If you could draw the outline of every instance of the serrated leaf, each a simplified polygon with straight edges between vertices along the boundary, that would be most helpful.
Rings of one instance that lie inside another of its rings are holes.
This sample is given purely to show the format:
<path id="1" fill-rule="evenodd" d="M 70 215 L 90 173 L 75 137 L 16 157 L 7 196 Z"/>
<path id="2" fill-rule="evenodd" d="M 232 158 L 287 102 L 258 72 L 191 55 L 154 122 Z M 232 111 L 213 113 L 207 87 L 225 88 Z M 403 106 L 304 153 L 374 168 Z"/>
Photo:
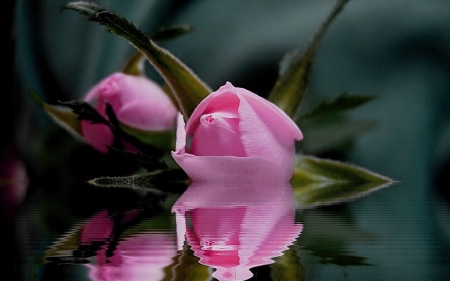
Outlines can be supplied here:
<path id="1" fill-rule="evenodd" d="M 92 2 L 82 1 L 75 1 L 77 2 L 72 2 L 65 5 L 59 10 L 62 11 L 66 9 L 73 9 L 77 11 L 82 14 L 87 15 L 89 20 L 95 20 L 95 15 L 100 12 L 105 11 L 102 7 Z"/>
<path id="2" fill-rule="evenodd" d="M 360 106 L 368 102 L 373 100 L 376 96 L 363 95 L 355 94 L 343 93 L 335 99 L 331 101 L 324 101 L 315 108 L 314 109 L 298 118 L 299 121 L 303 120 L 307 118 L 311 118 L 325 115 L 330 114 L 343 112 Z"/>
<path id="3" fill-rule="evenodd" d="M 172 92 L 176 98 L 177 104 L 183 115 L 188 118 L 199 103 L 211 92 L 210 88 L 193 73 L 187 66 L 165 49 L 159 46 L 139 29 L 126 19 L 113 13 L 100 8 L 95 5 L 92 10 L 89 10 L 89 2 L 73 2 L 64 6 L 63 9 L 69 9 L 77 11 L 88 16 L 90 20 L 96 21 L 103 25 L 111 32 L 125 39 L 146 56 L 149 61 L 161 75 L 170 87 Z"/>
<path id="4" fill-rule="evenodd" d="M 88 183 L 98 187 L 115 188 L 122 188 L 137 189 L 150 190 L 162 192 L 177 193 L 183 192 L 188 187 L 188 178 L 184 171 L 180 169 L 164 169 L 141 174 L 136 174 L 128 176 L 110 177 L 101 177 L 90 180 Z"/>
<path id="5" fill-rule="evenodd" d="M 387 177 L 355 165 L 334 160 L 317 158 L 319 157 L 301 155 L 297 157 L 294 172 L 291 183 L 294 188 L 294 193 L 297 204 L 303 208 L 313 207 L 340 203 L 364 196 L 370 193 L 395 183 L 395 181 Z"/>
<path id="6" fill-rule="evenodd" d="M 85 142 L 80 130 L 80 120 L 78 119 L 78 115 L 73 112 L 70 108 L 64 106 L 52 105 L 45 102 L 39 94 L 32 90 L 30 92 L 31 98 L 34 104 L 46 112 L 49 117 L 57 124 L 68 132 L 73 136 L 80 141 Z"/>
<path id="7" fill-rule="evenodd" d="M 269 95 L 268 99 L 277 105 L 288 114 L 291 118 L 295 118 L 302 99 L 309 82 L 309 78 L 313 62 L 319 45 L 329 27 L 339 13 L 341 12 L 345 5 L 350 0 L 338 0 L 331 12 L 316 33 L 307 47 L 303 54 L 295 53 L 288 54 L 283 61 L 281 65 L 284 69 L 280 71 L 281 77 L 280 75 Z"/>

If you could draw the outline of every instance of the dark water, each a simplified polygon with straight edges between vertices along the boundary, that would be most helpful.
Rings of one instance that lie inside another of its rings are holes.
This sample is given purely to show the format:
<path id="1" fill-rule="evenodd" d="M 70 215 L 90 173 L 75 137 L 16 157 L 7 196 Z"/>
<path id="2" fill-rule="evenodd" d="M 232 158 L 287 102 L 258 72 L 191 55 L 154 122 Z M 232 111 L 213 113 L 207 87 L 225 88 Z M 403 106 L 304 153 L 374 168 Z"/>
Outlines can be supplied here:
<path id="1" fill-rule="evenodd" d="M 6 251 L 2 255 L 2 269 L 11 276 L 8 280 L 259 280 L 450 280 L 450 212 L 448 203 L 432 192 L 425 192 L 422 201 L 407 200 L 409 195 L 425 188 L 409 183 L 398 183 L 346 203 L 312 208 L 301 205 L 297 187 L 287 186 L 274 190 L 272 194 L 255 196 L 251 198 L 238 198 L 225 190 L 219 197 L 209 194 L 185 194 L 180 201 L 180 194 L 146 196 L 141 192 L 119 189 L 105 189 L 81 184 L 77 190 L 61 197 L 58 191 L 42 188 L 28 196 L 22 204 L 6 212 L 1 244 Z"/>

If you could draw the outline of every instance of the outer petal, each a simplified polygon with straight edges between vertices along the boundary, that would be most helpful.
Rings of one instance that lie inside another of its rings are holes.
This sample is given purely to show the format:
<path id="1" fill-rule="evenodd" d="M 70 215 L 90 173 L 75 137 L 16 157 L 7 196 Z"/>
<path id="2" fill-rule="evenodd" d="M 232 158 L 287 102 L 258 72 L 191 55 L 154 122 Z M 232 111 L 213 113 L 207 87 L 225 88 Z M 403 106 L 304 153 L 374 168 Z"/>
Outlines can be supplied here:
<path id="1" fill-rule="evenodd" d="M 187 153 L 180 153 L 172 152 L 172 156 L 177 163 L 189 176 L 192 181 L 197 182 L 232 182 L 237 179 L 243 182 L 255 182 L 255 179 L 265 179 L 261 184 L 268 185 L 275 185 L 282 181 L 286 181 L 286 174 L 280 166 L 263 158 L 257 157 L 214 156 L 197 156 Z M 273 182 L 267 181 L 270 178 Z"/>
<path id="2" fill-rule="evenodd" d="M 282 167 L 286 175 L 288 181 L 292 175 L 294 163 L 295 147 L 295 140 L 302 140 L 302 134 L 300 130 L 290 118 L 274 105 L 266 100 L 242 88 L 236 88 L 236 93 L 240 98 L 240 102 L 239 111 L 241 140 L 248 156 L 258 156 L 273 162 Z"/>

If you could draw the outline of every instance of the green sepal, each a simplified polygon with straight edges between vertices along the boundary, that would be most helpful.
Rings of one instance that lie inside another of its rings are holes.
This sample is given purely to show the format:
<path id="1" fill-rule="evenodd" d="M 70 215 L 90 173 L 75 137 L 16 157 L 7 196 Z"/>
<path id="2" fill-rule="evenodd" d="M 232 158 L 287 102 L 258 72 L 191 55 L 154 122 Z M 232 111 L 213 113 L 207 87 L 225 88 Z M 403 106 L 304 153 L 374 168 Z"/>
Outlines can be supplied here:
<path id="1" fill-rule="evenodd" d="M 355 165 L 334 160 L 317 158 L 313 156 L 299 155 L 296 160 L 294 172 L 291 183 L 294 188 L 294 194 L 298 207 L 306 208 L 340 203 L 364 196 L 370 193 L 388 186 L 396 182 L 388 177 L 378 174 L 367 169 Z"/>
<path id="2" fill-rule="evenodd" d="M 178 107 L 187 120 L 198 104 L 211 92 L 210 88 L 193 73 L 187 66 L 165 49 L 159 46 L 148 36 L 124 18 L 101 8 L 96 5 L 92 5 L 92 10 L 89 2 L 73 2 L 63 6 L 62 10 L 69 9 L 77 11 L 88 16 L 89 20 L 96 21 L 105 26 L 107 30 L 125 39 L 146 56 L 149 61 L 161 75 L 169 86 L 176 99 Z"/>
<path id="3" fill-rule="evenodd" d="M 312 118 L 316 117 L 323 116 L 330 114 L 338 113 L 353 109 L 373 100 L 375 96 L 355 94 L 343 93 L 335 99 L 331 101 L 324 101 L 317 106 L 317 107 L 310 111 L 302 115 L 297 120 L 300 121 L 308 118 Z"/>
<path id="4" fill-rule="evenodd" d="M 295 119 L 299 107 L 309 82 L 309 78 L 313 62 L 319 45 L 329 27 L 336 17 L 342 10 L 344 6 L 349 0 L 338 0 L 333 9 L 314 36 L 304 52 L 302 53 L 297 51 L 287 54 L 280 64 L 280 75 L 270 93 L 268 99 L 272 102 L 277 105 L 288 114 L 291 118 Z"/>
<path id="5" fill-rule="evenodd" d="M 170 131 L 145 131 L 125 125 L 120 122 L 120 127 L 123 132 L 124 133 L 135 138 L 144 144 L 154 146 L 154 147 L 164 151 L 169 151 L 174 149 L 175 137 L 174 132 Z"/>
<path id="6" fill-rule="evenodd" d="M 109 121 L 105 119 L 102 115 L 99 114 L 97 110 L 88 103 L 83 101 L 77 101 L 73 100 L 73 101 L 64 102 L 60 101 L 58 101 L 61 105 L 69 107 L 72 111 L 72 112 L 76 114 L 78 119 L 83 120 L 89 121 L 93 123 L 101 123 L 107 125 L 109 125 Z"/>
<path id="7" fill-rule="evenodd" d="M 35 105 L 42 109 L 54 122 L 67 131 L 79 141 L 85 142 L 81 132 L 80 125 L 80 120 L 76 114 L 68 107 L 60 105 L 51 105 L 45 102 L 43 98 L 37 93 L 33 90 L 30 91 L 31 99 Z"/>

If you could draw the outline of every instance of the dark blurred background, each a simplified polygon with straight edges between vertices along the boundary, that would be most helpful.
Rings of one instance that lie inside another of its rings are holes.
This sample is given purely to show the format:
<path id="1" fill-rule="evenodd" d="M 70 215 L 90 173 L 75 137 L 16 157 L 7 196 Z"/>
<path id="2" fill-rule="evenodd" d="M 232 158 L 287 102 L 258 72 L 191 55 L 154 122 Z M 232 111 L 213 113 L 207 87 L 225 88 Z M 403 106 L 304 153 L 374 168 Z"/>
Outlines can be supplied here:
<path id="1" fill-rule="evenodd" d="M 375 100 L 349 113 L 346 118 L 357 121 L 370 121 L 373 126 L 364 129 L 353 124 L 346 129 L 330 131 L 326 134 L 314 133 L 314 126 L 305 124 L 303 152 L 350 162 L 364 167 L 410 185 L 408 192 L 401 191 L 381 199 L 396 206 L 392 212 L 402 213 L 401 202 L 408 202 L 416 206 L 413 212 L 424 212 L 427 198 L 437 198 L 446 204 L 450 203 L 449 179 L 450 165 L 450 2 L 446 0 L 351 0 L 332 25 L 320 46 L 312 72 L 311 81 L 304 103 L 305 107 L 325 99 L 332 99 L 344 92 L 375 95 Z M 36 182 L 52 181 L 56 193 L 64 197 L 76 179 L 88 179 L 93 176 L 125 174 L 129 172 L 116 162 L 77 142 L 31 103 L 28 90 L 34 89 L 50 103 L 60 100 L 81 99 L 91 86 L 113 72 L 120 71 L 126 60 L 135 50 L 129 43 L 109 33 L 97 23 L 87 21 L 85 16 L 69 10 L 60 12 L 60 8 L 69 1 L 49 0 L 8 1 L 7 28 L 4 38 L 6 49 L 2 49 L 3 59 L 6 63 L 6 73 L 2 76 L 7 87 L 1 103 L 0 120 L 2 150 L 11 149 L 11 141 L 25 165 L 30 178 Z M 228 0 L 143 1 L 100 0 L 94 1 L 109 10 L 123 15 L 148 34 L 162 25 L 184 23 L 194 27 L 194 32 L 162 45 L 190 67 L 214 90 L 229 81 L 236 86 L 245 88 L 263 96 L 267 95 L 277 78 L 278 64 L 285 53 L 296 48 L 302 51 L 336 2 L 332 0 L 311 1 L 301 0 L 250 0 L 246 1 Z M 158 81 L 162 81 L 149 65 L 147 75 Z M 325 146 L 313 146 L 329 138 L 334 140 Z M 442 229 L 448 231 L 448 226 L 441 225 Z"/>

